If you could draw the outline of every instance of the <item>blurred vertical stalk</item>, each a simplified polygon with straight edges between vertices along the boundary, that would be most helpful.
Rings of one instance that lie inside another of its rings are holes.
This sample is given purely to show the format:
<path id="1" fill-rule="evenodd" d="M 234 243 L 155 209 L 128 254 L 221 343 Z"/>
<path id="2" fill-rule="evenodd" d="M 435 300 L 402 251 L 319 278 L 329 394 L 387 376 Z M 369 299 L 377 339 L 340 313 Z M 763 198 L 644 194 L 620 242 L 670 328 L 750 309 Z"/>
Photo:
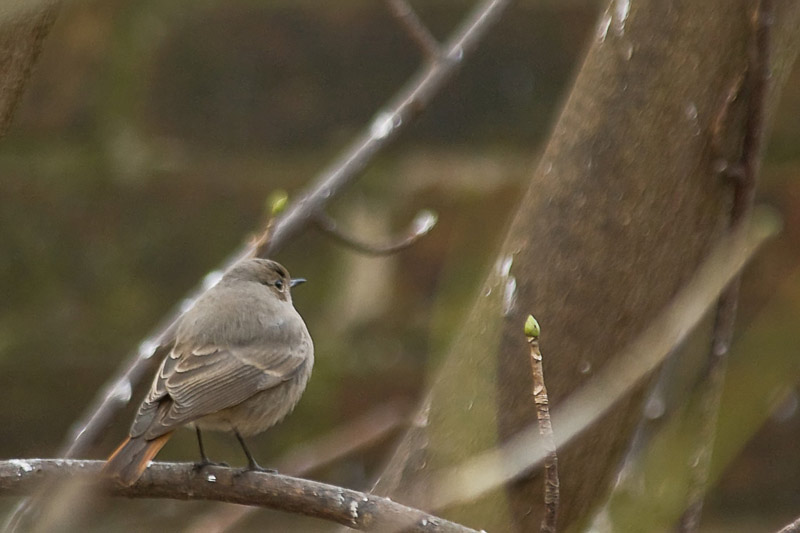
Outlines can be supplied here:
<path id="1" fill-rule="evenodd" d="M 800 269 L 796 269 L 777 287 L 772 298 L 744 332 L 733 349 L 720 400 L 716 438 L 713 443 L 707 481 L 710 486 L 717 481 L 727 466 L 739 453 L 794 388 L 800 365 L 794 349 L 800 342 L 800 332 L 796 326 L 797 304 L 800 293 Z M 603 513 L 606 526 L 597 530 L 631 533 L 671 531 L 684 510 L 692 482 L 693 468 L 687 458 L 687 450 L 692 450 L 705 422 L 700 415 L 706 393 L 702 390 L 695 390 L 686 399 L 684 405 L 670 416 L 648 440 L 639 453 L 630 459 L 624 474 L 613 491 Z"/>
<path id="2" fill-rule="evenodd" d="M 548 388 L 552 401 L 559 405 L 641 332 L 682 287 L 726 229 L 730 207 L 731 186 L 714 176 L 708 148 L 713 118 L 730 84 L 746 62 L 753 2 L 710 0 L 703 3 L 613 0 L 600 18 L 585 60 L 500 251 L 496 263 L 450 349 L 419 412 L 421 422 L 406 434 L 375 490 L 423 508 L 429 493 L 410 491 L 431 481 L 431 474 L 505 441 L 535 420 L 525 400 L 532 384 L 517 354 L 524 348 L 517 332 L 521 309 L 536 308 L 538 317 L 549 324 L 545 350 L 560 355 L 549 360 Z M 649 380 L 642 381 L 603 418 L 559 451 L 561 488 L 560 513 L 562 529 L 570 532 L 585 522 L 612 481 L 641 414 L 642 399 Z M 487 530 L 536 530 L 542 517 L 541 472 L 534 472 L 503 489 L 450 511 L 451 519 Z M 778 91 L 800 46 L 800 3 L 792 0 L 775 1 L 773 82 L 764 102 L 767 114 L 777 104 Z M 743 131 L 744 119 L 736 116 L 727 127 Z M 553 425 L 562 427 L 555 412 Z"/>
<path id="3" fill-rule="evenodd" d="M 718 415 L 728 362 L 728 357 L 734 332 L 741 280 L 741 276 L 737 276 L 720 296 L 716 311 L 710 348 L 706 365 L 699 382 L 704 397 L 702 403 L 702 429 L 698 435 L 698 441 L 690 452 L 693 456 L 692 484 L 690 488 L 687 508 L 679 521 L 678 528 L 679 533 L 695 533 L 699 527 L 706 492 L 708 488 L 708 479 L 718 420 Z M 752 32 L 747 60 L 748 101 L 740 159 L 740 163 L 733 165 L 740 176 L 730 177 L 734 188 L 733 200 L 728 229 L 732 232 L 746 223 L 752 211 L 763 143 L 764 111 L 770 76 L 770 29 L 774 17 L 772 0 L 760 0 L 754 10 Z M 731 103 L 726 99 L 723 110 Z"/>

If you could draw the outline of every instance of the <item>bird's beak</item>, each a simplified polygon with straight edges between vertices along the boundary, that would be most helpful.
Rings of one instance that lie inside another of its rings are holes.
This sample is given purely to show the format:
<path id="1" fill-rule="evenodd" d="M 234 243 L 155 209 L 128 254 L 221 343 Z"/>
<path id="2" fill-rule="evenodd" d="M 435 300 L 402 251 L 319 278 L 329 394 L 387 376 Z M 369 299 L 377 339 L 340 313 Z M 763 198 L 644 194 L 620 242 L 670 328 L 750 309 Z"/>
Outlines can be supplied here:
<path id="1" fill-rule="evenodd" d="M 290 282 L 290 288 L 294 288 L 296 286 L 306 282 L 307 280 L 303 278 L 292 278 Z"/>

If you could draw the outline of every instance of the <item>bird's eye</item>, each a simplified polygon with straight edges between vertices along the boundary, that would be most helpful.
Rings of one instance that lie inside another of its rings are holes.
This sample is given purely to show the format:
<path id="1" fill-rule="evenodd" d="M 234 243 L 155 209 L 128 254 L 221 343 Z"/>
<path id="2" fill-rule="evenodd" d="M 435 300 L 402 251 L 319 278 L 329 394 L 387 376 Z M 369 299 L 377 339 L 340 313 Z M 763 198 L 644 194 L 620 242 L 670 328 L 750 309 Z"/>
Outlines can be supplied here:
<path id="1" fill-rule="evenodd" d="M 274 286 L 279 290 L 282 290 L 284 285 L 282 280 L 279 279 L 274 282 Z"/>

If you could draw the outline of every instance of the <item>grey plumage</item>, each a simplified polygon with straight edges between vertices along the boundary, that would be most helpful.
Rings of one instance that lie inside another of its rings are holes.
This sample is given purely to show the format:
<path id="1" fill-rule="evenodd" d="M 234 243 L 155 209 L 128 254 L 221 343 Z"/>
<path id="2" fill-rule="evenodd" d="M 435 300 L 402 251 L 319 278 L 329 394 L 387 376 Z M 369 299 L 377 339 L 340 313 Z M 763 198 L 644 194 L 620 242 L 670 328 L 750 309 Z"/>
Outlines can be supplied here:
<path id="1" fill-rule="evenodd" d="M 273 261 L 252 258 L 240 263 L 228 272 L 217 285 L 205 293 L 182 318 L 178 327 L 174 346 L 157 372 L 149 393 L 140 407 L 130 430 L 130 442 L 139 441 L 165 442 L 161 437 L 184 425 L 191 424 L 201 429 L 231 431 L 246 436 L 262 432 L 281 420 L 294 408 L 306 386 L 314 362 L 313 343 L 303 320 L 292 305 L 290 289 L 292 281 L 284 267 Z M 126 449 L 124 444 L 109 460 L 107 469 L 113 473 L 114 458 Z"/>

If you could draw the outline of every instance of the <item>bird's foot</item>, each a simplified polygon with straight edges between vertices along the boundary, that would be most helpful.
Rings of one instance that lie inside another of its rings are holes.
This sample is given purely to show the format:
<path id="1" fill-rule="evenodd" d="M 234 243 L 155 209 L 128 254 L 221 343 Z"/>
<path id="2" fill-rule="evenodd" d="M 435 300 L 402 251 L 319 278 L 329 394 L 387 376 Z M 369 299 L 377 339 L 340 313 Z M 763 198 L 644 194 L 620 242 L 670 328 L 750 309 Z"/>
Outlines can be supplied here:
<path id="1" fill-rule="evenodd" d="M 278 472 L 276 469 L 263 467 L 256 462 L 252 462 L 246 467 L 236 473 L 235 475 L 242 475 L 251 472 L 258 472 L 262 473 L 275 474 Z"/>
<path id="2" fill-rule="evenodd" d="M 217 467 L 223 467 L 228 468 L 230 464 L 223 462 L 215 462 L 211 461 L 206 458 L 206 459 L 200 461 L 193 464 L 193 470 L 197 472 L 201 471 L 205 468 L 210 466 Z"/>

